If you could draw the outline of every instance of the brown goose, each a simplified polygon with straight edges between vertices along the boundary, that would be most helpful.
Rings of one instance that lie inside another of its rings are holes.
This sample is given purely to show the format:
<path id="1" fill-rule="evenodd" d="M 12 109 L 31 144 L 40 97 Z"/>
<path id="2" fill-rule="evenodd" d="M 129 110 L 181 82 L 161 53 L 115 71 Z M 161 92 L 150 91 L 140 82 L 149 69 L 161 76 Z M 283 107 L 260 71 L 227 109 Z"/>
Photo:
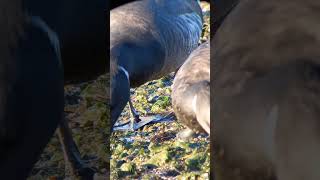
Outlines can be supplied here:
<path id="1" fill-rule="evenodd" d="M 111 75 L 112 79 L 111 86 L 111 117 L 112 125 L 115 123 L 128 101 L 136 121 L 139 121 L 139 117 L 135 111 L 130 100 L 130 87 L 137 87 L 148 81 L 161 77 L 169 73 L 174 71 L 181 66 L 188 56 L 197 46 L 202 30 L 202 12 L 197 0 L 139 0 L 114 9 L 110 13 L 110 47 Z M 135 124 L 132 120 L 132 128 Z"/>
<path id="2" fill-rule="evenodd" d="M 265 180 L 320 180 L 320 157 L 318 153 L 320 149 L 319 123 L 320 113 L 320 53 L 319 49 L 320 43 L 320 14 L 319 10 L 320 2 L 312 0 L 241 0 L 238 4 L 226 18 L 219 28 L 213 39 L 213 89 L 214 93 L 213 110 L 214 153 L 216 179 L 223 180 L 254 180 L 258 179 Z"/>
<path id="3" fill-rule="evenodd" d="M 191 54 L 184 64 L 180 68 L 175 77 L 172 88 L 172 104 L 176 115 L 178 120 L 187 125 L 188 128 L 195 132 L 205 132 L 210 134 L 210 46 L 209 41 L 201 45 L 195 50 Z"/>

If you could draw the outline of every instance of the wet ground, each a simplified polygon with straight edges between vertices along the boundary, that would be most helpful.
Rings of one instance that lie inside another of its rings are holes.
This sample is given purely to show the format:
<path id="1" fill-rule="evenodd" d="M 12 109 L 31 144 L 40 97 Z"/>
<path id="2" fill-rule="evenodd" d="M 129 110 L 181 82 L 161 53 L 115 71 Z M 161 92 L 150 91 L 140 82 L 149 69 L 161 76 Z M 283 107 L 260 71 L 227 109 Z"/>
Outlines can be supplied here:
<path id="1" fill-rule="evenodd" d="M 174 121 L 172 122 L 158 123 L 144 126 L 143 129 L 133 132 L 114 132 L 111 138 L 111 149 L 112 153 L 111 160 L 111 175 L 112 179 L 174 179 L 191 178 L 208 179 L 210 155 L 209 144 L 209 137 L 203 134 L 191 139 L 187 141 L 180 140 L 176 138 L 176 134 L 181 130 L 185 128 L 183 124 Z M 134 106 L 141 116 L 150 116 L 156 114 L 167 114 L 173 111 L 171 105 L 171 86 L 173 78 L 173 74 L 161 79 L 149 82 L 142 86 L 132 91 L 132 98 Z M 128 105 L 119 119 L 120 123 L 128 121 L 131 116 Z"/>

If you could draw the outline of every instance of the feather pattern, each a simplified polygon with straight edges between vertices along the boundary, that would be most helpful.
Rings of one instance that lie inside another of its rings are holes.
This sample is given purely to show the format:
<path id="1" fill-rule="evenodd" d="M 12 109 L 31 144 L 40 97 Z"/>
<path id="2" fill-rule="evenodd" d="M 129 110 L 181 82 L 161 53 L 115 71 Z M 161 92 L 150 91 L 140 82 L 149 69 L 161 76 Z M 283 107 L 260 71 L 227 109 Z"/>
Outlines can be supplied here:
<path id="1" fill-rule="evenodd" d="M 118 45 L 127 42 L 132 42 L 139 43 L 149 36 L 153 39 L 160 43 L 165 53 L 164 63 L 163 66 L 158 68 L 157 72 L 153 72 L 153 75 L 148 78 L 151 79 L 157 78 L 175 70 L 185 61 L 190 53 L 198 46 L 198 42 L 202 31 L 202 13 L 200 7 L 196 1 L 174 0 L 147 0 L 143 1 L 137 1 L 115 9 L 110 12 L 110 42 L 111 56 L 114 56 L 112 49 Z M 116 56 L 115 59 L 111 59 L 111 61 L 117 61 Z M 130 75 L 135 73 L 129 71 Z M 124 53 L 119 51 L 116 53 Z"/>

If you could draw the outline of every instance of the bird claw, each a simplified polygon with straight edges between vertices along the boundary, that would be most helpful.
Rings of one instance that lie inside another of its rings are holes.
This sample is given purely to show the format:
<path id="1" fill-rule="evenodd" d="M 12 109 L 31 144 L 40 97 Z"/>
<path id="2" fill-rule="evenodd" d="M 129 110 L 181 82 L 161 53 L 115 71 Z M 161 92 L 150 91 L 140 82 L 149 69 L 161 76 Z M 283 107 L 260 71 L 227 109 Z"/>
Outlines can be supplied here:
<path id="1" fill-rule="evenodd" d="M 127 130 L 135 131 L 139 129 L 148 124 L 153 123 L 168 122 L 174 120 L 175 117 L 173 113 L 169 113 L 169 114 L 163 117 L 164 116 L 159 115 L 144 117 L 140 117 L 138 121 L 135 120 L 130 123 L 130 122 L 125 123 L 115 126 L 114 126 L 113 130 L 116 131 L 118 130 L 123 131 L 129 131 Z"/>

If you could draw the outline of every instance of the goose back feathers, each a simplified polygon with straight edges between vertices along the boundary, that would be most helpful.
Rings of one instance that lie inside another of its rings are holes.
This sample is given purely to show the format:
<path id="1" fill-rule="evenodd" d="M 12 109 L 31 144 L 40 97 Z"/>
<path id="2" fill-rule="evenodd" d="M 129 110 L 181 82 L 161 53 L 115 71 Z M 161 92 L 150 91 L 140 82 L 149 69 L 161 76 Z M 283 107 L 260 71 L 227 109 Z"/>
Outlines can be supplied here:
<path id="1" fill-rule="evenodd" d="M 197 46 L 202 30 L 202 13 L 200 8 L 196 1 L 172 0 L 174 1 L 164 0 L 144 0 L 140 1 L 136 1 L 112 10 L 110 14 L 110 37 L 111 61 L 116 61 L 118 65 L 122 66 L 128 71 L 132 85 L 135 85 L 133 79 L 137 80 L 144 79 L 136 85 L 140 85 L 148 80 L 155 79 L 175 70 L 185 61 L 188 56 Z M 124 56 L 128 58 L 121 58 Z"/>

